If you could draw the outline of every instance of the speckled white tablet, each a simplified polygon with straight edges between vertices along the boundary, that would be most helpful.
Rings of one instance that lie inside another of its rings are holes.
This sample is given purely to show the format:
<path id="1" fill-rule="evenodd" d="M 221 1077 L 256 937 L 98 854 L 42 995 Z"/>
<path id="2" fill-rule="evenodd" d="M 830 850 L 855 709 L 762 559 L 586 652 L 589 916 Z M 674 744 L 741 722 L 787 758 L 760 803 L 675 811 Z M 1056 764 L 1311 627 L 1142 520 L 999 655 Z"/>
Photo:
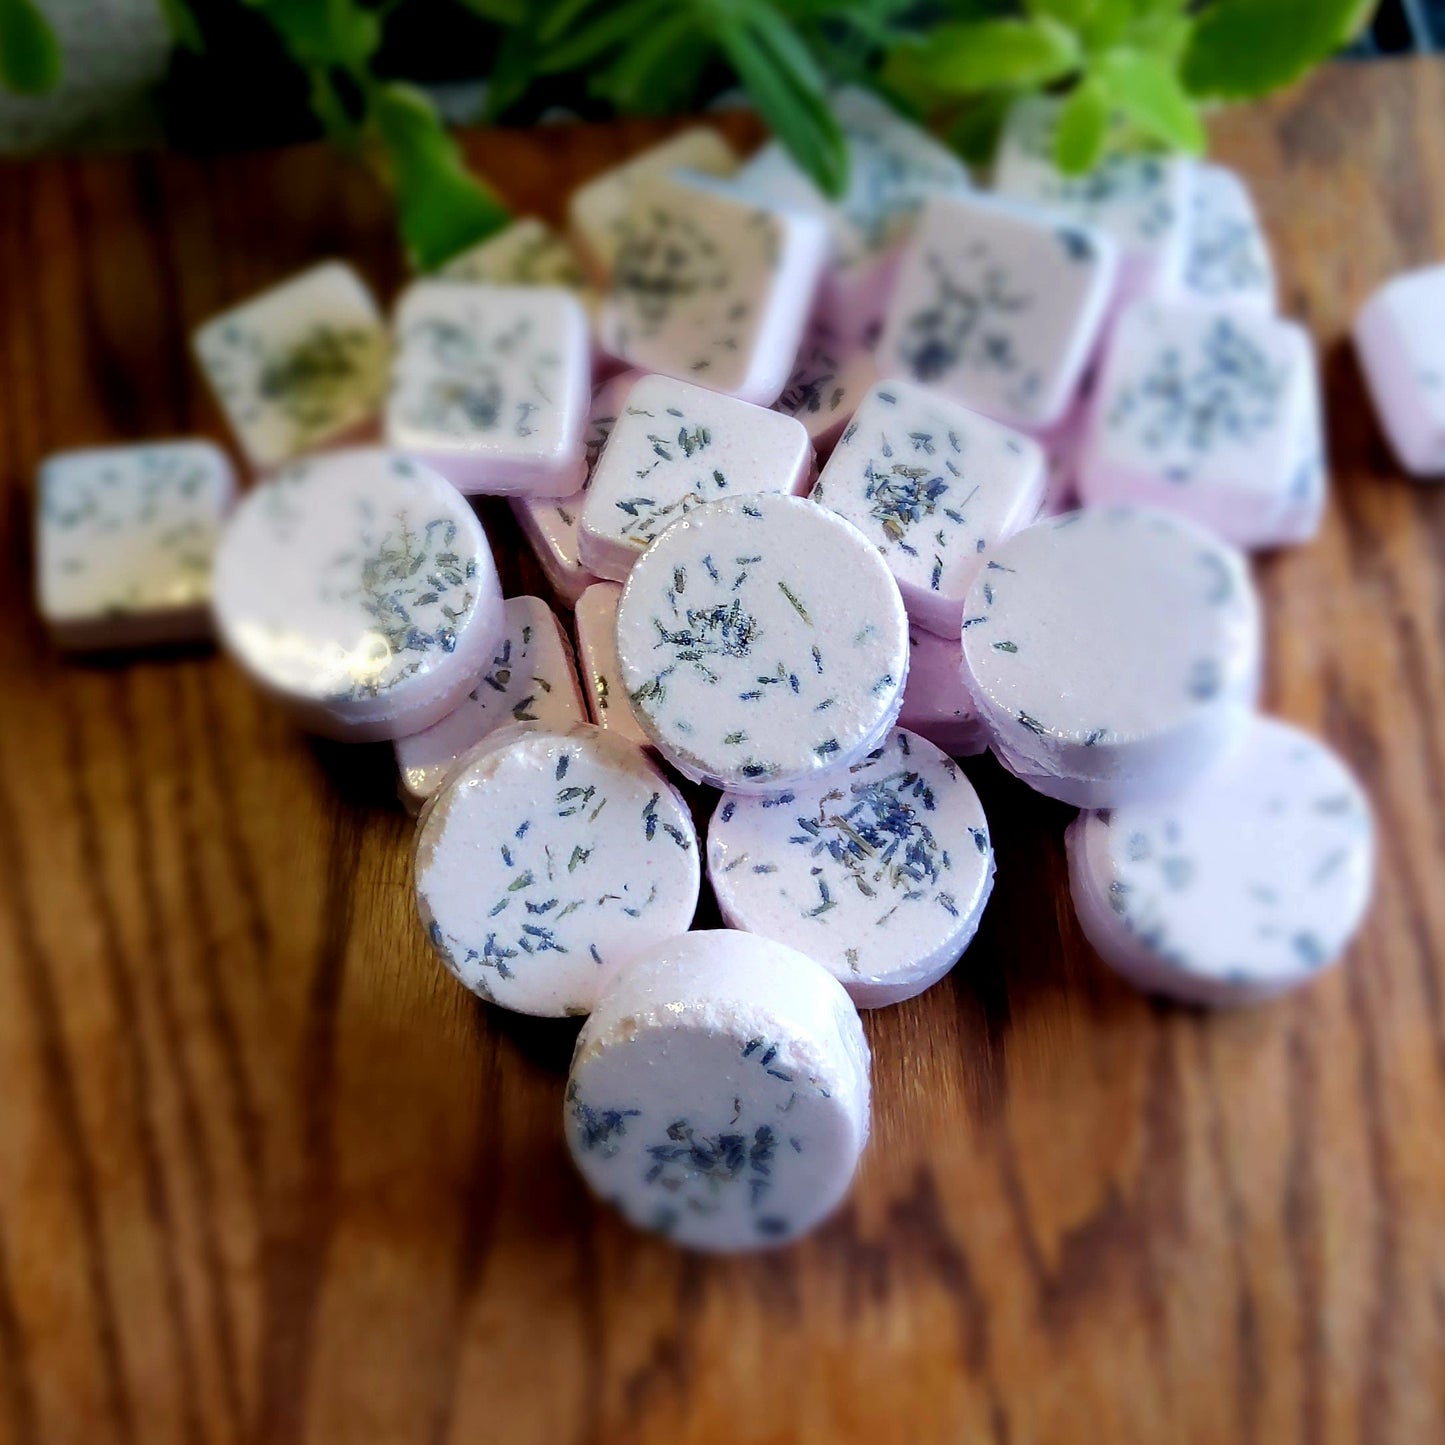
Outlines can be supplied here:
<path id="1" fill-rule="evenodd" d="M 805 427 L 795 419 L 676 379 L 652 374 L 633 384 L 593 469 L 580 521 L 579 548 L 582 565 L 601 578 L 624 581 L 638 556 L 671 523 L 707 501 L 766 492 L 797 493 L 811 481 L 812 449 Z"/>
<path id="2" fill-rule="evenodd" d="M 1445 264 L 1441 264 L 1398 275 L 1379 287 L 1360 311 L 1354 327 L 1354 341 L 1374 406 L 1395 457 L 1406 471 L 1420 477 L 1445 477 Z"/>
<path id="3" fill-rule="evenodd" d="M 39 471 L 36 522 L 37 591 L 40 614 L 58 645 L 85 649 L 150 645 L 209 636 L 212 557 L 222 520 L 233 498 L 234 480 L 229 458 L 208 442 L 189 440 L 60 452 L 46 459 Z"/>
<path id="4" fill-rule="evenodd" d="M 695 127 L 683 131 L 598 176 L 574 190 L 567 205 L 570 233 L 594 277 L 604 284 L 613 267 L 637 185 L 650 177 L 666 176 L 679 169 L 720 176 L 730 175 L 737 169 L 737 156 L 721 135 L 708 127 Z"/>
<path id="5" fill-rule="evenodd" d="M 195 354 L 247 460 L 258 469 L 270 468 L 308 450 L 352 438 L 377 419 L 385 392 L 389 337 L 374 298 L 354 270 L 338 260 L 316 266 L 215 317 L 195 332 Z"/>
<path id="6" fill-rule="evenodd" d="M 820 309 L 841 345 L 875 341 L 896 270 L 899 247 L 908 238 L 925 199 L 936 192 L 962 192 L 971 188 L 966 167 L 945 145 L 901 116 L 877 95 L 856 87 L 844 87 L 831 97 L 832 110 L 841 130 L 848 161 L 848 184 L 837 202 L 826 199 L 779 141 L 769 141 L 737 172 L 737 187 L 762 203 L 803 208 L 823 220 L 829 228 L 833 250 L 820 293 Z"/>
<path id="7" fill-rule="evenodd" d="M 623 594 L 617 621 L 618 658 L 623 681 L 639 722 L 666 759 L 687 777 L 742 793 L 771 793 L 862 757 L 879 742 L 898 715 L 908 664 L 907 621 L 898 589 L 876 549 L 849 523 L 807 500 L 771 495 L 705 504 L 669 528 L 635 564 Z"/>
<path id="8" fill-rule="evenodd" d="M 498 287 L 475 283 L 424 281 L 408 286 L 396 310 L 397 347 L 386 411 L 387 445 L 427 461 L 465 493 L 567 497 L 579 489 L 586 477 L 584 434 L 590 400 L 590 355 L 586 315 L 575 296 L 558 287 Z"/>
<path id="9" fill-rule="evenodd" d="M 923 737 L 952 757 L 972 756 L 988 750 L 988 736 L 962 678 L 962 652 L 960 643 L 916 628 L 910 629 L 910 665 L 898 725 Z"/>
<path id="10" fill-rule="evenodd" d="M 579 528 L 586 488 L 562 499 L 514 498 L 510 506 L 543 572 L 560 601 L 570 607 L 598 578 L 583 565 L 580 557 Z M 585 460 L 589 475 L 614 424 L 629 389 L 643 373 L 628 371 L 613 376 L 594 389 L 584 440 Z"/>
<path id="11" fill-rule="evenodd" d="M 875 357 L 881 376 L 900 376 L 934 388 L 960 404 L 1022 429 L 1042 429 L 1058 423 L 1071 403 L 1099 337 L 1111 299 L 1116 262 L 1114 245 L 1101 233 L 1050 214 L 986 197 L 936 195 L 929 200 L 906 252 Z"/>
<path id="12" fill-rule="evenodd" d="M 910 383 L 889 379 L 876 383 L 863 398 L 811 493 L 812 500 L 848 519 L 875 544 L 899 585 L 909 616 L 922 627 L 948 638 L 957 638 L 969 587 L 993 546 L 1035 519 L 1045 491 L 1044 453 L 1034 440 Z"/>
<path id="13" fill-rule="evenodd" d="M 1052 159 L 1054 125 L 1060 108 L 1056 100 L 1036 96 L 1013 106 L 1000 143 L 994 169 L 994 184 L 998 193 L 1048 207 L 1078 222 L 1094 226 L 1111 237 L 1120 249 L 1119 297 L 1126 300 L 1155 286 L 1170 286 L 1184 267 L 1195 165 L 1186 158 L 1155 153 L 1119 152 L 1106 156 L 1093 171 L 1082 177 L 1063 176 Z"/>
<path id="14" fill-rule="evenodd" d="M 1182 272 L 1172 293 L 1181 299 L 1273 311 L 1276 304 L 1276 281 L 1268 244 L 1246 185 L 1236 173 L 1222 166 L 1206 164 L 1195 166 Z"/>
<path id="15" fill-rule="evenodd" d="M 587 718 L 570 643 L 552 609 L 540 598 L 526 596 L 507 599 L 504 608 L 504 635 L 494 657 L 456 709 L 424 731 L 398 739 L 395 744 L 400 796 L 410 811 L 416 811 L 434 794 L 458 759 L 492 731 L 512 723 L 535 723 L 544 728 L 564 729 Z"/>
<path id="16" fill-rule="evenodd" d="M 774 409 L 799 421 L 805 428 L 820 459 L 829 455 L 877 374 L 870 351 L 847 342 L 815 314 L 796 359 L 794 367 Z"/>
<path id="17" fill-rule="evenodd" d="M 820 220 L 800 212 L 761 208 L 718 186 L 675 176 L 644 181 L 636 187 L 599 321 L 599 342 L 605 351 L 633 366 L 687 380 L 762 406 L 772 405 L 786 385 L 809 318 L 827 252 L 826 230 Z"/>
<path id="18" fill-rule="evenodd" d="M 951 969 L 975 935 L 992 886 L 995 863 L 986 820 L 975 790 L 951 758 L 918 735 L 895 728 L 878 748 L 854 765 L 769 798 L 723 796 L 713 814 L 707 836 L 707 873 L 724 920 L 731 926 L 791 945 L 828 968 L 860 1008 L 883 1007 L 922 993 Z"/>
<path id="19" fill-rule="evenodd" d="M 619 583 L 596 582 L 587 588 L 577 600 L 575 614 L 580 669 L 589 712 L 594 723 L 636 745 L 651 746 L 651 740 L 638 722 L 621 678 L 617 655 L 617 613 L 623 590 Z"/>
<path id="20" fill-rule="evenodd" d="M 567 1087 L 563 1122 L 571 1153 L 589 1187 L 634 1225 L 698 1250 L 733 1252 L 782 1245 L 817 1225 L 840 1203 L 849 1188 L 868 1136 L 870 1120 L 869 1052 L 858 1014 L 840 985 L 818 964 L 784 945 L 738 932 L 686 933 L 615 974 L 579 1035 Z"/>
<path id="21" fill-rule="evenodd" d="M 452 258 L 438 271 L 439 280 L 483 283 L 502 286 L 561 286 L 585 296 L 589 293 L 579 259 L 566 240 L 536 217 L 520 217 L 493 236 Z"/>
<path id="22" fill-rule="evenodd" d="M 1260 671 L 1261 627 L 1258 603 L 1243 556 L 1188 519 L 1141 508 L 1095 508 L 1038 523 L 1001 545 L 973 587 L 963 625 L 964 677 L 1000 762 L 1040 792 L 1081 807 L 1108 807 L 1178 789 L 1206 770 L 1238 743 L 1250 721 Z"/>
<path id="23" fill-rule="evenodd" d="M 352 740 L 392 739 L 429 727 L 459 704 L 500 644 L 504 618 L 500 585 L 485 534 L 466 500 L 438 474 L 414 460 L 377 450 L 336 452 L 292 464 L 246 494 L 226 526 L 216 555 L 213 603 L 220 639 L 235 660 L 312 730 Z"/>
<path id="24" fill-rule="evenodd" d="M 1105 962 L 1142 989 L 1201 1004 L 1246 1003 L 1266 999 L 1308 981 L 1341 956 L 1362 920 L 1370 898 L 1374 865 L 1373 829 L 1367 799 L 1347 767 L 1326 745 L 1289 724 L 1259 716 L 1238 752 L 1201 783 L 1165 800 L 1080 815 L 1067 832 L 1071 892 L 1084 933 Z"/>
<path id="25" fill-rule="evenodd" d="M 1323 503 L 1317 368 L 1309 335 L 1299 326 L 1264 313 L 1198 305 L 1139 302 L 1124 310 L 1115 325 L 1094 394 L 1078 467 L 1078 489 L 1086 505 L 1129 502 L 1164 508 L 1190 516 L 1237 545 L 1256 548 L 1303 540 L 1302 527 L 1317 523 Z"/>
<path id="26" fill-rule="evenodd" d="M 422 814 L 416 841 L 415 883 L 422 924 L 442 963 L 475 994 L 512 1011 L 552 1017 L 585 1013 L 594 1005 L 605 965 L 622 965 L 690 926 L 700 887 L 699 848 L 690 813 L 661 772 L 639 749 L 586 723 L 567 728 L 507 727 L 487 737 L 454 770 Z"/>

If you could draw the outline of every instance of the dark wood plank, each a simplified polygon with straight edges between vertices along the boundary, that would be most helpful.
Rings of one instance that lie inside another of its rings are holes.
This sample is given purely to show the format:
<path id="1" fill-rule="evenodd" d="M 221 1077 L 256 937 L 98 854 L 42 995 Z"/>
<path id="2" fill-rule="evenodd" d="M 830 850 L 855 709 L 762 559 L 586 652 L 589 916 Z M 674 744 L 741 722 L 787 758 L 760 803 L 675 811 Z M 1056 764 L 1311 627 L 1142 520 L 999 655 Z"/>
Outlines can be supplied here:
<path id="1" fill-rule="evenodd" d="M 320 746 L 297 736 L 219 660 L 205 655 L 79 666 L 51 654 L 32 615 L 29 534 L 33 466 L 54 447 L 219 427 L 185 354 L 187 328 L 223 304 L 323 254 L 346 252 L 388 293 L 401 279 L 384 208 L 364 177 L 318 147 L 207 162 L 172 156 L 35 161 L 0 167 L 0 667 L 0 973 L 0 1440 L 19 1442 L 626 1442 L 801 1441 L 1417 1442 L 1445 1437 L 1445 888 L 1445 492 L 1399 478 L 1379 442 L 1344 335 L 1354 307 L 1389 272 L 1445 253 L 1445 68 L 1427 62 L 1329 70 L 1298 95 L 1218 119 L 1217 151 L 1252 177 L 1281 257 L 1287 304 L 1312 324 L 1325 358 L 1336 493 L 1319 542 L 1259 564 L 1270 615 L 1272 706 L 1331 737 L 1368 780 L 1382 829 L 1380 896 L 1351 962 L 1307 993 L 1251 1014 L 1210 1018 L 1141 1000 L 1096 965 L 1072 920 L 1062 882 L 1062 809 L 1030 796 L 985 763 L 970 764 L 996 828 L 1000 883 L 978 942 L 943 986 L 867 1022 L 876 1057 L 876 1135 L 853 1201 L 820 1235 L 773 1259 L 701 1262 L 634 1235 L 591 1206 L 564 1161 L 558 1125 L 568 1032 L 488 1013 L 429 962 L 411 914 L 407 822 L 392 809 L 386 751 Z M 554 218 L 573 184 L 660 133 L 642 124 L 470 136 L 472 155 L 520 206 Z M 513 587 L 538 585 L 503 514 L 488 512 Z"/>

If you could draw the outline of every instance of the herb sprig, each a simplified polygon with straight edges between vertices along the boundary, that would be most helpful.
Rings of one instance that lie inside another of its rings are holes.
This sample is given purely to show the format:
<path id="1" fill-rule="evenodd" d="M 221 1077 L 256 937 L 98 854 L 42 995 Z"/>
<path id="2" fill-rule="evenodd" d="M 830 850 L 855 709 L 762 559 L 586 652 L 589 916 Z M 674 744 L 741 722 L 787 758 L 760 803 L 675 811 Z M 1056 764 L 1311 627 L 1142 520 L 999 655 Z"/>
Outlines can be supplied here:
<path id="1" fill-rule="evenodd" d="M 1205 146 L 1200 107 L 1212 101 L 1250 99 L 1292 83 L 1361 31 L 1377 0 L 870 0 L 452 0 L 491 33 L 485 119 L 515 119 L 538 95 L 590 112 L 664 116 L 692 111 L 737 85 L 822 193 L 838 198 L 848 183 L 847 149 L 827 96 L 834 84 L 864 83 L 882 91 L 904 110 L 941 128 L 965 157 L 978 163 L 989 158 L 1011 105 L 1042 89 L 1060 96 L 1052 159 L 1065 174 L 1086 174 L 1113 150 L 1142 144 L 1198 152 Z M 180 48 L 206 53 L 209 23 L 229 5 L 260 16 L 307 80 L 312 110 L 332 140 L 369 160 L 394 194 L 400 233 L 415 266 L 428 270 L 507 225 L 509 211 L 482 179 L 470 172 L 432 104 L 419 90 L 377 72 L 385 32 L 408 0 L 214 0 L 203 9 L 188 0 L 157 0 Z M 24 94 L 43 94 L 61 78 L 63 58 L 38 0 L 0 0 L 0 86 Z"/>

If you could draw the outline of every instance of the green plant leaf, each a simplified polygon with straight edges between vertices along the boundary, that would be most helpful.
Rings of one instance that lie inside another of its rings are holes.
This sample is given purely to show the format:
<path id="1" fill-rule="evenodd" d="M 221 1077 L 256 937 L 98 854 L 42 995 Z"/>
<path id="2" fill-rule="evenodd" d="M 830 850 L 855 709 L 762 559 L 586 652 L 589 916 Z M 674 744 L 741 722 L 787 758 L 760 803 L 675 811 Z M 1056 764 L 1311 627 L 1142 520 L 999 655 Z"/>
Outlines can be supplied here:
<path id="1" fill-rule="evenodd" d="M 803 45 L 778 13 L 762 3 L 712 16 L 713 32 L 727 59 L 764 120 L 802 168 L 827 196 L 840 196 L 847 182 L 847 155 L 842 133 L 824 94 L 821 79 Z"/>
<path id="2" fill-rule="evenodd" d="M 1093 169 L 1102 157 L 1107 141 L 1110 119 L 1109 97 L 1105 84 L 1098 75 L 1089 75 L 1069 93 L 1059 110 L 1053 137 L 1053 157 L 1058 170 L 1067 175 L 1082 175 Z"/>
<path id="3" fill-rule="evenodd" d="M 1072 29 L 1078 30 L 1088 21 L 1096 7 L 1096 0 L 1024 0 L 1024 9 L 1029 15 L 1053 20 Z"/>
<path id="4" fill-rule="evenodd" d="M 1009 92 L 997 91 L 971 99 L 955 117 L 948 131 L 948 142 L 972 166 L 986 166 L 993 160 L 1008 112 L 1015 98 Z"/>
<path id="5" fill-rule="evenodd" d="M 378 15 L 354 0 L 246 0 L 247 4 L 263 12 L 293 58 L 303 64 L 336 67 L 356 71 L 364 70 L 381 42 L 381 22 Z"/>
<path id="6" fill-rule="evenodd" d="M 664 115 L 682 107 L 691 98 L 696 81 L 711 47 L 711 41 L 698 30 L 693 17 L 682 8 L 657 20 L 624 49 L 610 68 L 592 81 L 591 89 L 611 102 L 620 112 L 642 115 Z"/>
<path id="7" fill-rule="evenodd" d="M 203 54 L 205 49 L 204 37 L 189 0 L 159 0 L 161 12 L 168 28 L 179 46 L 196 54 Z"/>
<path id="8" fill-rule="evenodd" d="M 1184 89 L 1172 67 L 1150 54 L 1119 48 L 1099 56 L 1093 72 L 1107 93 L 1107 101 L 1148 137 L 1193 154 L 1202 153 L 1206 145 L 1206 134 L 1194 103 Z"/>
<path id="9" fill-rule="evenodd" d="M 38 95 L 50 91 L 58 84 L 62 71 L 61 51 L 53 31 L 32 0 L 0 0 L 0 85 L 20 95 Z"/>
<path id="10" fill-rule="evenodd" d="M 463 250 L 502 229 L 511 218 L 506 206 L 474 175 L 468 171 L 459 150 L 425 96 L 405 84 L 391 83 L 377 87 L 373 99 L 373 118 L 384 149 L 397 203 L 399 227 L 413 265 L 420 270 L 431 270 Z"/>
<path id="11" fill-rule="evenodd" d="M 972 94 L 1002 89 L 1042 86 L 1063 78 L 1077 69 L 1083 56 L 1075 33 L 1051 19 L 1039 17 L 1026 20 L 1006 19 L 951 23 L 936 27 L 922 45 L 908 47 L 909 60 L 919 76 L 951 94 Z"/>
<path id="12" fill-rule="evenodd" d="M 1182 80 L 1194 96 L 1234 99 L 1258 96 L 1295 81 L 1353 37 L 1375 10 L 1376 0 L 1220 0 L 1199 14 L 1182 61 Z"/>
<path id="13" fill-rule="evenodd" d="M 542 52 L 539 68 L 545 73 L 555 73 L 577 69 L 594 61 L 614 48 L 634 42 L 666 11 L 672 8 L 671 0 L 629 0 L 614 6 L 606 6 L 590 21 L 579 26 L 560 42 Z"/>
<path id="14" fill-rule="evenodd" d="M 511 26 L 521 24 L 526 20 L 528 11 L 528 0 L 456 0 L 462 7 L 481 18 L 503 26 Z"/>

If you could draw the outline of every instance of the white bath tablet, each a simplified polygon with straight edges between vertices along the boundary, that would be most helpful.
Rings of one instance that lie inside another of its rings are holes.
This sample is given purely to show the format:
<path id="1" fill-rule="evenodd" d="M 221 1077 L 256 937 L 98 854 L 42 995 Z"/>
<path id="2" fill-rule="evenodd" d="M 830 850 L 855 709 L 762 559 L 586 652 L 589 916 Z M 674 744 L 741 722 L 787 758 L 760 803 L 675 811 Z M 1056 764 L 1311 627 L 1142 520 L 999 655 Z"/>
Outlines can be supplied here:
<path id="1" fill-rule="evenodd" d="M 674 521 L 708 500 L 768 492 L 802 492 L 812 479 L 813 451 L 807 432 L 798 420 L 668 376 L 650 375 L 631 386 L 593 468 L 578 529 L 581 564 L 599 577 L 623 581 L 640 553 Z"/>
<path id="2" fill-rule="evenodd" d="M 564 1127 L 571 1153 L 589 1187 L 633 1224 L 700 1251 L 741 1251 L 785 1244 L 821 1222 L 841 1201 L 852 1180 L 869 1131 L 869 1053 L 857 1012 L 838 982 L 812 960 L 784 945 L 737 932 L 692 932 L 664 944 L 617 974 L 599 999 L 577 1042 L 566 1093 Z"/>
<path id="3" fill-rule="evenodd" d="M 689 778 L 740 793 L 772 793 L 824 771 L 856 761 L 877 745 L 897 716 L 908 667 L 907 621 L 899 591 L 879 553 L 850 523 L 808 501 L 790 496 L 768 495 L 706 503 L 665 531 L 634 565 L 618 608 L 617 635 L 619 670 L 639 722 L 668 761 Z"/>
<path id="4" fill-rule="evenodd" d="M 1260 609 L 1242 555 L 1187 519 L 1140 508 L 1103 508 L 1071 513 L 1030 527 L 999 546 L 970 593 L 963 626 L 964 677 L 1001 763 L 1042 793 L 1079 806 L 1106 807 L 1182 787 L 1225 754 L 1243 735 L 1257 691 L 1261 646 Z"/>
<path id="5" fill-rule="evenodd" d="M 500 642 L 503 626 L 502 595 L 493 559 L 477 518 L 460 494 L 439 475 L 417 462 L 375 449 L 327 454 L 288 466 L 244 497 L 224 530 L 214 563 L 213 604 L 221 643 L 257 681 L 289 706 L 305 727 L 350 740 L 389 739 L 417 731 L 444 717 L 465 695 Z"/>
<path id="6" fill-rule="evenodd" d="M 1090 942 L 1106 963 L 1142 989 L 1201 1004 L 1245 1003 L 1268 998 L 1310 980 L 1341 955 L 1361 922 L 1371 894 L 1374 860 L 1373 828 L 1367 799 L 1345 764 L 1324 743 L 1281 721 L 1256 717 L 1241 748 L 1203 782 L 1166 800 L 1083 814 L 1068 828 L 1069 881 L 1080 922 Z"/>
<path id="7" fill-rule="evenodd" d="M 686 806 L 655 765 L 639 749 L 586 723 L 566 729 L 507 727 L 485 739 L 451 774 L 422 815 L 416 842 L 415 883 L 421 921 L 442 963 L 475 994 L 512 1011 L 552 1017 L 585 1013 L 593 1006 L 605 965 L 625 963 L 689 926 L 697 904 L 700 870 L 696 833 Z"/>
<path id="8" fill-rule="evenodd" d="M 974 936 L 992 887 L 995 863 L 986 820 L 975 790 L 952 759 L 920 736 L 895 728 L 881 746 L 858 763 L 770 798 L 723 796 L 712 817 L 707 834 L 707 872 L 725 922 L 734 927 L 788 944 L 826 966 L 860 1008 L 882 1007 L 915 996 L 939 980 L 958 960 Z"/>
<path id="9" fill-rule="evenodd" d="M 1045 494 L 1044 452 L 1036 441 L 911 383 L 890 379 L 876 383 L 862 400 L 811 493 L 812 500 L 850 520 L 874 543 L 897 581 L 910 617 L 919 625 L 946 638 L 957 638 L 967 593 L 991 546 L 1034 520 Z"/>
<path id="10" fill-rule="evenodd" d="M 524 596 L 506 600 L 504 633 L 495 654 L 458 706 L 433 726 L 395 741 L 401 800 L 413 812 L 434 794 L 456 762 L 490 732 L 513 723 L 535 723 L 548 728 L 564 728 L 587 719 L 570 644 L 555 614 L 541 598 Z"/>
<path id="11" fill-rule="evenodd" d="M 977 755 L 988 750 L 988 736 L 962 677 L 962 655 L 959 641 L 940 638 L 915 627 L 910 630 L 910 659 L 907 683 L 897 724 L 925 738 L 952 757 Z"/>
<path id="12" fill-rule="evenodd" d="M 576 602 L 575 617 L 580 669 L 591 720 L 600 727 L 639 746 L 650 746 L 650 739 L 639 725 L 620 677 L 616 644 L 616 619 L 623 586 L 613 582 L 596 582 L 586 588 Z"/>

